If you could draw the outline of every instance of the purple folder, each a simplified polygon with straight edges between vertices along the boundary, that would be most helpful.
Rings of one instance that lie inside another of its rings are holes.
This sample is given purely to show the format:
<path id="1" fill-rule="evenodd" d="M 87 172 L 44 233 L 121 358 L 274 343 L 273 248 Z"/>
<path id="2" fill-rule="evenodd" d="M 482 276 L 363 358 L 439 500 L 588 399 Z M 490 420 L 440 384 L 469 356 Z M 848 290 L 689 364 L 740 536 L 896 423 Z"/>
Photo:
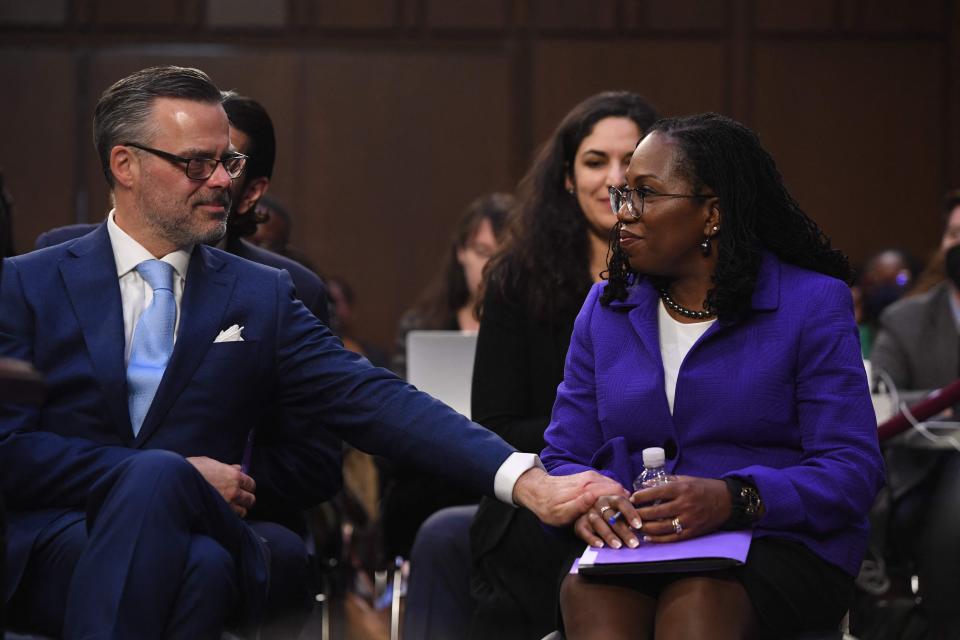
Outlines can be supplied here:
<path id="1" fill-rule="evenodd" d="M 746 560 L 752 537 L 751 530 L 738 531 L 721 531 L 687 540 L 669 543 L 653 543 L 641 541 L 639 547 L 632 549 L 625 546 L 619 549 L 606 547 L 599 549 L 588 547 L 579 559 L 578 572 L 587 575 L 674 572 L 715 570 L 743 564 Z"/>

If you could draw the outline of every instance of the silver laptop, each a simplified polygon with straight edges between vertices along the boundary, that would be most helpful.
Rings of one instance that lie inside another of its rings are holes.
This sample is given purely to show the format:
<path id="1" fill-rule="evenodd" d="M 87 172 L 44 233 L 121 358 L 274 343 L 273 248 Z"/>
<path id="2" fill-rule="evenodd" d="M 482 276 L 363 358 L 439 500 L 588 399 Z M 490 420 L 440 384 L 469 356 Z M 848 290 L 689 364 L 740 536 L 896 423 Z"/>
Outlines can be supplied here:
<path id="1" fill-rule="evenodd" d="M 463 415 L 470 417 L 471 391 L 472 376 L 477 336 L 476 332 L 448 331 L 418 331 L 407 333 L 407 379 L 414 386 L 447 404 Z"/>

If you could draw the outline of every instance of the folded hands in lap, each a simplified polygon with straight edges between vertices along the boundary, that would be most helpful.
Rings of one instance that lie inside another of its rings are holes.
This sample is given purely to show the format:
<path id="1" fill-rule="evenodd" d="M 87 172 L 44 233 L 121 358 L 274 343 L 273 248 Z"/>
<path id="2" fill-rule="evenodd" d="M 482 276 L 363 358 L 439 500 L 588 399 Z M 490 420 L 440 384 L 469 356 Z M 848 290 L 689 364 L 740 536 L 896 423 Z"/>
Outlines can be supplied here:
<path id="1" fill-rule="evenodd" d="M 651 542 L 669 542 L 696 537 L 715 531 L 725 523 L 731 514 L 730 496 L 725 482 L 721 480 L 683 476 L 674 476 L 669 483 L 635 492 L 627 498 L 624 494 L 601 495 L 587 512 L 578 517 L 574 526 L 576 534 L 591 546 L 619 548 L 625 544 L 631 547 L 638 546 L 640 536 Z M 610 526 L 610 520 L 618 511 L 622 514 Z"/>

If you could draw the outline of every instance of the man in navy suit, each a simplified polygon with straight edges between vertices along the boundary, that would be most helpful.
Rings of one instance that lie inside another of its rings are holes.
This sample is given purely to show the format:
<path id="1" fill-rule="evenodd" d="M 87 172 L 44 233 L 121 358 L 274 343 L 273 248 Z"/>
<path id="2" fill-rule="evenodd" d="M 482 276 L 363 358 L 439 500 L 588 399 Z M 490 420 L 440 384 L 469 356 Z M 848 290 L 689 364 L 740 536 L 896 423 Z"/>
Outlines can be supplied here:
<path id="1" fill-rule="evenodd" d="M 222 104 L 230 122 L 231 141 L 237 152 L 249 156 L 244 171 L 239 178 L 232 180 L 230 190 L 232 203 L 225 236 L 216 243 L 217 247 L 249 260 L 288 271 L 301 301 L 325 324 L 330 325 L 330 301 L 325 283 L 310 269 L 287 257 L 259 247 L 244 239 L 254 234 L 263 217 L 257 214 L 256 208 L 261 197 L 267 193 L 270 185 L 276 153 L 275 133 L 271 118 L 263 106 L 251 98 L 232 92 L 225 92 Z M 98 224 L 73 224 L 46 231 L 36 238 L 35 248 L 40 249 L 85 235 L 96 228 Z M 3 217 L 0 210 L 0 225 Z"/>
<path id="2" fill-rule="evenodd" d="M 11 403 L 0 404 L 0 485 L 9 510 L 8 564 L 3 594 L 20 622 L 44 632 L 84 638 L 217 637 L 225 625 L 235 621 L 259 622 L 274 590 L 271 531 L 257 531 L 242 519 L 265 486 L 282 495 L 288 490 L 259 446 L 244 460 L 248 436 L 255 426 L 269 425 L 272 441 L 316 447 L 318 467 L 331 464 L 325 454 L 331 433 L 364 450 L 398 458 L 461 482 L 466 488 L 530 508 L 547 524 L 567 524 L 618 485 L 594 472 L 565 477 L 548 477 L 532 455 L 517 453 L 496 436 L 349 351 L 295 297 L 288 273 L 246 261 L 207 246 L 225 233 L 231 182 L 241 174 L 246 160 L 233 149 L 219 91 L 202 71 L 160 66 L 138 72 L 114 84 L 100 97 L 94 118 L 95 140 L 115 206 L 105 223 L 84 237 L 5 261 L 0 288 L 0 355 L 31 361 L 47 378 L 49 402 L 39 410 Z"/>

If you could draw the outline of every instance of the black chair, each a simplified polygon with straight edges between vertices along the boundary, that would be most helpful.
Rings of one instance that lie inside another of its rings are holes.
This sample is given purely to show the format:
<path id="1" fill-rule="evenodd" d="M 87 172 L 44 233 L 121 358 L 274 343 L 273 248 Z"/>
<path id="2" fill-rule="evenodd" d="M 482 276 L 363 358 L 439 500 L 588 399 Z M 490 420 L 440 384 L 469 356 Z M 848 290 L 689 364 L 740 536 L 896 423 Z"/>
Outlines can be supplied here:
<path id="1" fill-rule="evenodd" d="M 38 404 L 43 401 L 44 391 L 41 377 L 29 363 L 16 360 L 0 358 L 0 402 L 11 401 L 23 402 Z M 6 516 L 2 493 L 0 493 L 0 588 L 4 583 L 7 533 Z M 0 638 L 4 638 L 6 626 L 5 602 L 0 599 Z"/>

